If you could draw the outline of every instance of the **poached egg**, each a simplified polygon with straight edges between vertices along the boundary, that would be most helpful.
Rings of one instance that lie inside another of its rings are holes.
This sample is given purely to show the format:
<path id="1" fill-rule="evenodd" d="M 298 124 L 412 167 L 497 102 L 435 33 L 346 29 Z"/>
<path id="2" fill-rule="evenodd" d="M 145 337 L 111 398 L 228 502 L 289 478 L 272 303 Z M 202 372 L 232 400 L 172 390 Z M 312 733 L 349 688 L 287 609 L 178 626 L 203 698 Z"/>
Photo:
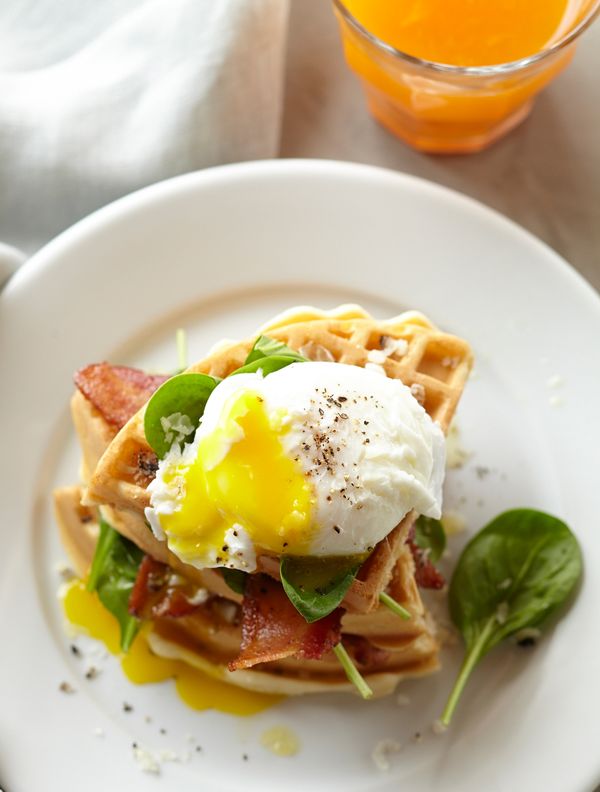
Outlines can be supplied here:
<path id="1" fill-rule="evenodd" d="M 445 458 L 445 436 L 402 382 L 356 366 L 325 362 L 294 363 L 263 378 L 261 371 L 227 377 L 212 392 L 193 440 L 182 446 L 176 441 L 159 465 L 156 477 L 148 487 L 152 501 L 145 514 L 156 536 L 167 541 L 169 548 L 183 561 L 199 568 L 226 567 L 253 572 L 259 555 L 331 556 L 366 556 L 411 510 L 435 518 L 440 518 Z"/>

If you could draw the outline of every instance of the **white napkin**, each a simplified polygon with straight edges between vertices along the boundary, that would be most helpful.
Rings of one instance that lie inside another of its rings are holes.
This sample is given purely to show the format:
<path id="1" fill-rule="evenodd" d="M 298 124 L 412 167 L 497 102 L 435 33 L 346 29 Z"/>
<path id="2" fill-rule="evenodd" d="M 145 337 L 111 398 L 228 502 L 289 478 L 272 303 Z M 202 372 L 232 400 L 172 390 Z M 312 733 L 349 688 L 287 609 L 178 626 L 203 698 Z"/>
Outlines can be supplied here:
<path id="1" fill-rule="evenodd" d="M 289 0 L 2 0 L 0 7 L 0 240 L 31 251 L 94 209 L 139 187 L 177 174 L 215 164 L 276 156 L 279 138 L 286 25 Z"/>

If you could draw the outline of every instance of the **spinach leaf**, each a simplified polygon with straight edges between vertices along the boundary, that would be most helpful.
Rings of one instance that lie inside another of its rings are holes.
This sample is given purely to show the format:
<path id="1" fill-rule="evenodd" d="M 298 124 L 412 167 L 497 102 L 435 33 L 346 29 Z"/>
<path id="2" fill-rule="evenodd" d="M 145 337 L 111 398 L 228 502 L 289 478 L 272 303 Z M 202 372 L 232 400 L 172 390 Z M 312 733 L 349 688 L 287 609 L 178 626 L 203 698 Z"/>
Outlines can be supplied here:
<path id="1" fill-rule="evenodd" d="M 300 362 L 307 361 L 304 357 L 294 350 L 282 343 L 268 337 L 260 335 L 257 339 L 252 349 L 246 359 L 245 364 L 249 364 L 257 360 L 273 356 L 282 356 L 291 357 Z"/>
<path id="2" fill-rule="evenodd" d="M 246 582 L 246 573 L 241 570 L 223 567 L 221 570 L 222 577 L 231 590 L 239 594 L 244 594 Z"/>
<path id="3" fill-rule="evenodd" d="M 415 529 L 414 542 L 420 548 L 428 551 L 429 560 L 433 563 L 437 562 L 444 552 L 446 545 L 446 535 L 443 527 L 441 521 L 420 515 L 415 524 Z"/>
<path id="4" fill-rule="evenodd" d="M 465 547 L 454 573 L 449 590 L 449 603 L 452 619 L 462 634 L 466 645 L 466 656 L 441 718 L 442 724 L 448 725 L 471 671 L 483 656 L 502 640 L 525 628 L 539 627 L 564 603 L 581 576 L 582 564 L 581 552 L 576 538 L 562 521 L 550 515 L 530 509 L 517 509 L 502 513 L 477 534 Z"/>
<path id="5" fill-rule="evenodd" d="M 253 373 L 261 369 L 264 376 L 289 365 L 296 362 L 307 362 L 307 359 L 289 347 L 284 344 L 266 336 L 259 336 L 247 357 L 244 365 L 231 374 L 248 373 Z"/>
<path id="6" fill-rule="evenodd" d="M 253 361 L 232 372 L 231 376 L 244 373 L 253 373 L 259 370 L 266 376 L 293 363 L 302 362 L 295 358 L 290 356 L 278 355 L 260 358 Z"/>
<path id="7" fill-rule="evenodd" d="M 339 606 L 364 560 L 364 556 L 317 557 L 301 556 L 282 556 L 280 562 L 280 575 L 283 587 L 290 601 L 307 622 L 311 623 L 325 617 Z"/>
<path id="8" fill-rule="evenodd" d="M 164 458 L 174 442 L 191 439 L 199 424 L 209 397 L 220 380 L 204 374 L 196 373 L 181 373 L 167 380 L 153 395 L 147 405 L 144 418 L 144 428 L 146 440 L 160 459 Z M 247 357 L 244 365 L 231 374 L 251 373 L 261 369 L 264 376 L 297 361 L 303 363 L 306 359 L 284 344 L 264 336 L 259 336 Z M 178 336 L 178 345 L 181 365 L 184 353 L 181 332 Z"/>
<path id="9" fill-rule="evenodd" d="M 99 537 L 87 585 L 88 591 L 97 591 L 99 598 L 104 605 L 118 620 L 121 632 L 121 649 L 127 652 L 140 626 L 139 620 L 129 614 L 128 607 L 129 599 L 143 555 L 142 551 L 130 541 L 123 537 L 103 519 L 101 519 Z"/>
<path id="10" fill-rule="evenodd" d="M 177 439 L 191 439 L 200 422 L 207 400 L 218 383 L 217 379 L 201 373 L 184 373 L 172 377 L 160 386 L 150 399 L 146 408 L 144 419 L 144 428 L 146 439 L 159 458 L 163 458 Z M 179 424 L 190 431 L 174 432 L 170 430 L 167 418 L 179 414 Z"/>

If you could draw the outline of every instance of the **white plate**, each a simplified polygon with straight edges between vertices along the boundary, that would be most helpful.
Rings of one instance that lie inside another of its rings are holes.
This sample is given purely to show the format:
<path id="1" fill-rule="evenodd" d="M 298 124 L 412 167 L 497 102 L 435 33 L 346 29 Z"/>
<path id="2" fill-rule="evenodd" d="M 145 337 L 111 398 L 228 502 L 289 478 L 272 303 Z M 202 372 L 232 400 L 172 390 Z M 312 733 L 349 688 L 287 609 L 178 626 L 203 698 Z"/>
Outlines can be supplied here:
<path id="1" fill-rule="evenodd" d="M 325 162 L 283 162 L 231 166 L 181 177 L 131 195 L 83 221 L 39 252 L 12 280 L 0 300 L 2 552 L 0 559 L 0 780 L 10 792 L 157 788 L 157 779 L 141 773 L 131 757 L 133 740 L 153 750 L 186 748 L 186 732 L 196 736 L 204 748 L 187 763 L 163 765 L 163 790 L 398 790 L 529 790 L 584 792 L 600 779 L 597 718 L 600 711 L 600 689 L 598 481 L 600 377 L 596 344 L 600 334 L 600 302 L 590 288 L 549 249 L 498 215 L 459 195 L 415 179 L 367 167 Z M 448 506 L 460 509 L 472 532 L 503 509 L 524 505 L 545 509 L 567 520 L 581 540 L 588 572 L 572 612 L 532 651 L 500 648 L 477 669 L 448 734 L 436 737 L 429 727 L 440 712 L 459 661 L 460 649 L 445 654 L 442 674 L 403 686 L 411 705 L 399 708 L 394 699 L 365 703 L 350 696 L 294 699 L 249 720 L 185 709 L 169 684 L 131 687 L 111 660 L 98 680 L 85 682 L 79 661 L 70 655 L 57 600 L 56 562 L 62 558 L 49 506 L 52 486 L 76 479 L 77 453 L 67 411 L 73 369 L 100 359 L 142 365 L 175 365 L 174 327 L 187 326 L 193 359 L 221 336 L 244 336 L 281 308 L 306 302 L 325 307 L 356 300 L 382 318 L 413 306 L 474 344 L 478 366 L 458 412 L 464 445 L 474 453 L 463 470 L 448 477 Z M 288 725 L 299 735 L 303 748 L 295 758 L 276 758 L 260 747 L 260 733 L 270 725 Z M 369 756 L 375 743 L 388 736 L 405 744 L 386 774 L 376 769 Z M 60 694 L 58 684 L 66 678 L 78 689 L 75 695 Z M 547 381 L 557 374 L 564 384 L 552 390 Z M 124 699 L 135 705 L 131 714 L 121 711 Z M 481 479 L 476 466 L 490 468 Z"/>

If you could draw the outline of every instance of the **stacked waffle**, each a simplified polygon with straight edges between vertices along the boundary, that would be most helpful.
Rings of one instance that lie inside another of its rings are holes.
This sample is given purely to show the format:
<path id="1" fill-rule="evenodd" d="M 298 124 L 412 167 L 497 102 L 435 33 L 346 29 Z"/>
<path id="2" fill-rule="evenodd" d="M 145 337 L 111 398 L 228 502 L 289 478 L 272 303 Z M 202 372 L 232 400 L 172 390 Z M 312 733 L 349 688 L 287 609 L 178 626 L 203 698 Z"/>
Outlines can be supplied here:
<path id="1" fill-rule="evenodd" d="M 143 511 L 151 503 L 147 488 L 156 473 L 157 460 L 144 435 L 144 406 L 119 430 L 121 420 L 99 405 L 93 390 L 80 385 L 71 402 L 74 424 L 83 450 L 82 473 L 86 490 L 76 487 L 60 489 L 55 493 L 56 509 L 63 542 L 81 575 L 85 575 L 94 554 L 99 510 L 113 527 L 158 562 L 166 564 L 173 573 L 209 594 L 193 612 L 173 619 L 172 615 L 155 617 L 148 640 L 156 654 L 179 658 L 248 689 L 287 694 L 344 690 L 352 688 L 332 651 L 317 661 L 291 657 L 258 664 L 251 669 L 231 671 L 226 667 L 240 653 L 242 596 L 231 589 L 216 569 L 200 569 L 184 563 L 150 532 Z M 408 313 L 389 321 L 379 322 L 357 307 L 344 307 L 328 314 L 310 308 L 287 312 L 260 330 L 310 359 L 376 368 L 390 378 L 400 379 L 446 433 L 469 373 L 472 357 L 467 342 L 437 330 L 420 314 Z M 415 564 L 409 538 L 417 515 L 411 511 L 389 535 L 379 542 L 359 572 L 343 601 L 342 636 L 346 649 L 377 696 L 392 692 L 399 680 L 429 673 L 438 667 L 438 646 L 433 622 L 423 605 L 415 575 Z M 222 344 L 207 357 L 187 370 L 224 378 L 243 364 L 255 338 L 243 342 Z M 278 579 L 278 560 L 266 554 L 257 558 L 257 572 Z M 379 603 L 383 591 L 411 614 L 406 621 Z M 117 377 L 112 384 L 121 382 L 125 391 L 129 385 L 126 377 Z M 149 396 L 156 384 L 145 381 Z"/>

